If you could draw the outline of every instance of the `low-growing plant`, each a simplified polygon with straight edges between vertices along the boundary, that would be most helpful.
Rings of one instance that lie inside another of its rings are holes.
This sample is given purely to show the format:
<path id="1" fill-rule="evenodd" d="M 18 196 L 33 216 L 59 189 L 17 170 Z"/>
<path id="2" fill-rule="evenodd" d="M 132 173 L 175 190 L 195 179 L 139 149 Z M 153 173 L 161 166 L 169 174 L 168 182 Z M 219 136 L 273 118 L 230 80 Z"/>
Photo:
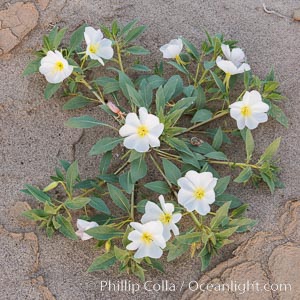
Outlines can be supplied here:
<path id="1" fill-rule="evenodd" d="M 221 177 L 218 171 L 236 173 L 233 182 L 244 185 L 250 181 L 257 187 L 265 183 L 273 194 L 276 187 L 283 187 L 278 177 L 279 169 L 274 158 L 280 143 L 280 137 L 272 142 L 260 157 L 253 156 L 255 145 L 251 130 L 272 117 L 287 128 L 287 118 L 278 105 L 283 98 L 278 90 L 279 84 L 275 79 L 273 69 L 263 80 L 253 74 L 245 60 L 245 52 L 236 47 L 237 41 L 227 40 L 220 34 L 213 36 L 207 34 L 200 47 L 181 37 L 161 47 L 164 61 L 156 63 L 154 68 L 144 65 L 142 57 L 151 53 L 148 49 L 134 43 L 146 29 L 135 20 L 123 26 L 115 21 L 110 28 L 102 26 L 97 30 L 84 24 L 72 33 L 68 43 L 62 42 L 68 29 L 55 27 L 43 39 L 43 48 L 36 53 L 37 58 L 28 65 L 23 74 L 42 73 L 48 82 L 45 91 L 45 98 L 49 99 L 57 92 L 66 100 L 63 109 L 73 110 L 91 106 L 99 114 L 98 118 L 85 115 L 70 118 L 64 125 L 74 128 L 108 127 L 110 135 L 102 138 L 94 144 L 89 154 L 101 156 L 99 167 L 95 178 L 84 179 L 79 175 L 78 162 L 61 161 L 62 168 L 57 168 L 48 185 L 43 190 L 27 184 L 23 192 L 34 197 L 40 203 L 40 207 L 23 213 L 29 218 L 40 223 L 50 238 L 57 231 L 74 240 L 95 238 L 102 254 L 94 260 L 88 271 L 104 270 L 118 262 L 121 270 L 131 272 L 143 280 L 146 265 L 164 271 L 159 259 L 165 252 L 168 263 L 187 253 L 201 259 L 202 271 L 207 268 L 211 259 L 221 248 L 230 243 L 232 234 L 245 232 L 254 225 L 255 221 L 245 216 L 248 205 L 226 191 L 232 176 Z M 239 162 L 231 159 L 233 150 L 244 154 L 246 158 Z M 111 116 L 111 122 L 105 123 L 100 119 L 103 114 Z M 79 216 L 79 210 L 81 215 L 77 220 L 77 232 L 73 229 L 74 215 Z M 236 146 L 240 138 L 244 141 L 245 149 Z M 58 188 L 60 193 L 51 193 Z M 101 76 L 96 75 L 99 69 Z"/>

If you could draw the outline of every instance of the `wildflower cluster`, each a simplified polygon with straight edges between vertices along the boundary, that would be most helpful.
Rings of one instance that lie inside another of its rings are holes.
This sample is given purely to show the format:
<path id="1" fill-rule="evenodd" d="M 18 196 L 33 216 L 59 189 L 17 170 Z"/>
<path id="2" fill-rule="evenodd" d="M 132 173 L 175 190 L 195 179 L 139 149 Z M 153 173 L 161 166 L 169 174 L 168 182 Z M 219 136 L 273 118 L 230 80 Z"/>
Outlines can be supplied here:
<path id="1" fill-rule="evenodd" d="M 98 140 L 90 151 L 90 155 L 97 155 L 100 159 L 98 172 L 94 178 L 82 179 L 79 173 L 78 162 L 61 161 L 62 168 L 57 168 L 50 184 L 43 189 L 28 184 L 23 191 L 40 202 L 40 207 L 24 212 L 27 217 L 40 223 L 50 238 L 57 231 L 71 239 L 89 240 L 95 238 L 101 254 L 89 267 L 89 271 L 103 270 L 119 262 L 121 271 L 131 272 L 144 279 L 144 266 L 150 266 L 163 272 L 163 266 L 158 260 L 165 252 L 168 263 L 188 252 L 201 258 L 202 270 L 206 269 L 212 256 L 224 246 L 232 242 L 230 238 L 233 234 L 248 231 L 256 222 L 244 216 L 248 206 L 235 196 L 226 192 L 232 176 L 221 177 L 219 171 L 229 170 L 234 177 L 233 182 L 241 184 L 251 182 L 258 187 L 264 182 L 273 194 L 276 187 L 283 187 L 278 177 L 279 169 L 274 158 L 280 143 L 280 137 L 271 143 L 261 156 L 254 155 L 255 145 L 252 130 L 272 118 L 287 127 L 287 118 L 277 104 L 282 98 L 272 70 L 263 81 L 253 74 L 242 49 L 236 47 L 236 42 L 224 40 L 222 35 L 210 36 L 207 32 L 207 38 L 199 47 L 181 37 L 172 40 L 160 48 L 163 60 L 152 69 L 142 63 L 142 57 L 151 53 L 147 49 L 134 43 L 145 30 L 145 26 L 138 26 L 135 20 L 123 26 L 114 21 L 110 29 L 102 25 L 99 30 L 84 24 L 71 35 L 69 43 L 62 42 L 67 29 L 54 28 L 43 40 L 43 48 L 36 53 L 37 57 L 24 71 L 25 76 L 39 71 L 48 82 L 45 92 L 46 99 L 59 94 L 65 99 L 64 110 L 82 109 L 87 106 L 93 107 L 99 118 L 84 115 L 70 118 L 64 125 L 74 128 L 108 127 L 111 134 Z M 245 145 L 245 160 L 239 162 L 230 160 L 224 151 L 232 149 L 241 139 Z M 105 113 L 111 116 L 111 122 L 105 123 L 100 119 Z M 95 70 L 100 70 L 102 76 L 97 77 Z M 57 188 L 61 193 L 52 193 Z M 73 229 L 77 219 L 77 230 Z"/>

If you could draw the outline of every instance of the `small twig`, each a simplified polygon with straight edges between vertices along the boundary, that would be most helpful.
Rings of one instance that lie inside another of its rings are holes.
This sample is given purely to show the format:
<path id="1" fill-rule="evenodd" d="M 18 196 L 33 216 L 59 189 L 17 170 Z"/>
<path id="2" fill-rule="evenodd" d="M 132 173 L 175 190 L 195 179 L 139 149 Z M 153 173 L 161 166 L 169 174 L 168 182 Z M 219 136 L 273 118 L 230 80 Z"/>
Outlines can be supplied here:
<path id="1" fill-rule="evenodd" d="M 272 14 L 282 18 L 286 18 L 289 19 L 289 17 L 281 14 L 273 10 L 268 10 L 266 7 L 265 3 L 262 4 L 263 6 L 264 13 L 265 12 L 269 14 Z"/>

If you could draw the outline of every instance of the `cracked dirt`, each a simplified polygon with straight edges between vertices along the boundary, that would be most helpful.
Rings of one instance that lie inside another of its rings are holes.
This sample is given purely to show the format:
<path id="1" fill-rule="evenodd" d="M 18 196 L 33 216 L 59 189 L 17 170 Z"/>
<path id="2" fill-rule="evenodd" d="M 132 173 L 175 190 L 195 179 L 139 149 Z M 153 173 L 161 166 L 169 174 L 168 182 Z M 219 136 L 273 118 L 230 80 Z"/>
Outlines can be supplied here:
<path id="1" fill-rule="evenodd" d="M 299 6 L 299 0 L 265 1 L 266 7 L 288 17 L 281 18 L 276 15 L 265 13 L 260 0 L 242 1 L 142 0 L 36 0 L 0 0 L 0 144 L 0 225 L 1 255 L 0 300 L 33 299 L 91 300 L 96 299 L 184 299 L 299 299 L 300 239 L 300 222 L 299 207 L 300 187 L 299 183 L 300 147 L 300 126 L 299 116 L 300 106 L 299 39 L 300 23 L 293 20 L 293 13 Z M 95 141 L 109 132 L 105 129 L 77 130 L 64 127 L 64 123 L 71 115 L 88 114 L 108 122 L 97 108 L 90 108 L 81 112 L 63 111 L 61 107 L 65 100 L 57 97 L 49 101 L 43 100 L 44 79 L 38 75 L 23 78 L 21 74 L 26 65 L 33 57 L 32 53 L 41 47 L 42 36 L 49 31 L 54 24 L 73 30 L 85 21 L 94 26 L 101 22 L 109 25 L 115 17 L 123 23 L 138 17 L 141 23 L 150 26 L 147 32 L 140 40 L 140 44 L 150 49 L 155 59 L 160 59 L 159 47 L 172 38 L 182 35 L 198 44 L 205 37 L 204 28 L 211 33 L 221 32 L 229 39 L 236 39 L 245 51 L 253 71 L 263 77 L 273 65 L 282 90 L 287 100 L 282 106 L 290 120 L 290 128 L 286 130 L 273 121 L 253 131 L 257 144 L 257 156 L 276 136 L 282 136 L 283 141 L 280 150 L 282 172 L 281 177 L 287 187 L 272 195 L 265 189 L 257 189 L 232 185 L 231 192 L 250 204 L 248 216 L 258 220 L 258 224 L 252 232 L 236 237 L 236 241 L 215 258 L 207 272 L 201 273 L 198 258 L 190 259 L 186 256 L 166 266 L 166 275 L 150 270 L 147 274 L 147 279 L 156 282 L 167 280 L 179 287 L 182 282 L 217 283 L 231 281 L 257 281 L 261 283 L 291 283 L 292 292 L 267 291 L 258 293 L 250 292 L 243 294 L 237 292 L 209 293 L 187 290 L 187 285 L 179 292 L 150 292 L 143 290 L 134 295 L 129 292 L 100 291 L 99 280 L 129 280 L 133 283 L 140 282 L 133 277 L 118 273 L 118 268 L 88 275 L 86 268 L 97 254 L 93 240 L 85 243 L 67 240 L 59 235 L 49 240 L 34 224 L 20 216 L 20 212 L 37 203 L 19 192 L 27 182 L 41 187 L 46 185 L 60 159 L 78 159 L 81 173 L 86 176 L 95 176 L 99 158 L 86 155 Z"/>

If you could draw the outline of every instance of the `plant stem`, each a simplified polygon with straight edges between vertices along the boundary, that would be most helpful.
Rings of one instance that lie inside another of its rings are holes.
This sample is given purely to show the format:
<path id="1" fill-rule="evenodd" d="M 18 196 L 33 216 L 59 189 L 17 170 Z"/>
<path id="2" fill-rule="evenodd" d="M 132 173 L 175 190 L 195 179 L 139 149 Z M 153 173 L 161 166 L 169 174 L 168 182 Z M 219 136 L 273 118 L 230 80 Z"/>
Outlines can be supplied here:
<path id="1" fill-rule="evenodd" d="M 121 56 L 120 46 L 117 40 L 115 40 L 115 42 L 117 50 L 118 61 L 121 71 L 124 72 L 124 69 Z"/>
<path id="2" fill-rule="evenodd" d="M 235 167 L 236 166 L 241 168 L 250 167 L 256 169 L 260 169 L 261 167 L 256 165 L 245 163 L 238 163 L 234 162 L 220 161 L 212 160 L 208 160 L 209 163 L 216 164 L 227 165 L 231 167 Z"/>
<path id="3" fill-rule="evenodd" d="M 193 212 L 189 212 L 189 214 L 197 226 L 200 228 L 203 226 L 201 224 Z"/>
<path id="4" fill-rule="evenodd" d="M 195 129 L 196 128 L 197 128 L 212 121 L 222 117 L 228 114 L 229 112 L 230 111 L 226 110 L 216 115 L 212 118 L 208 120 L 194 125 L 188 128 L 184 131 L 176 134 L 173 136 L 178 136 L 185 133 L 189 132 Z"/>
<path id="5" fill-rule="evenodd" d="M 135 196 L 134 191 L 134 186 L 133 184 L 133 188 L 131 196 L 131 205 L 130 210 L 131 208 L 130 215 L 133 222 L 134 220 L 134 194 Z"/>
<path id="6" fill-rule="evenodd" d="M 157 162 L 151 154 L 150 153 L 150 157 L 158 171 L 159 171 L 164 179 L 167 183 L 170 188 L 172 189 L 172 185 L 165 175 L 161 168 L 160 167 Z"/>
<path id="7" fill-rule="evenodd" d="M 102 104 L 106 104 L 104 100 L 92 87 L 85 79 L 81 79 L 80 82 L 84 84 L 94 95 Z"/>

